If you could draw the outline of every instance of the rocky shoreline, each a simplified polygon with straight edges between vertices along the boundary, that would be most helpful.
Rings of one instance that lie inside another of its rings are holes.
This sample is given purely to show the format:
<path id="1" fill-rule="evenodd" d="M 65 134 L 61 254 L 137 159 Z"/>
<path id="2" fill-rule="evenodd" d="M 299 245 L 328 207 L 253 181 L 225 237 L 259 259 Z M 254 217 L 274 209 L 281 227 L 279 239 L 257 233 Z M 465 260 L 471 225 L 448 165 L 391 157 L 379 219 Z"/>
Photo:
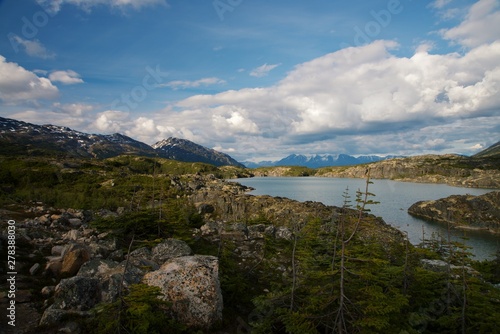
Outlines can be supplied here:
<path id="1" fill-rule="evenodd" d="M 448 154 L 449 155 L 427 155 L 403 158 L 396 158 L 363 165 L 340 167 L 325 167 L 317 169 L 311 169 L 306 176 L 350 178 L 365 178 L 367 168 L 370 168 L 370 174 L 373 179 L 388 179 L 405 182 L 428 183 L 436 183 L 462 187 L 500 189 L 500 172 L 498 160 L 486 159 L 473 159 L 461 156 Z M 271 176 L 276 177 L 289 176 L 295 167 L 270 167 L 251 171 L 254 175 L 260 177 Z"/>
<path id="2" fill-rule="evenodd" d="M 453 195 L 443 199 L 428 201 L 420 201 L 414 204 L 408 209 L 408 213 L 416 217 L 437 222 L 449 224 L 455 229 L 470 230 L 482 230 L 497 234 L 500 233 L 500 191 L 494 191 L 483 195 L 478 196 L 466 195 Z"/>

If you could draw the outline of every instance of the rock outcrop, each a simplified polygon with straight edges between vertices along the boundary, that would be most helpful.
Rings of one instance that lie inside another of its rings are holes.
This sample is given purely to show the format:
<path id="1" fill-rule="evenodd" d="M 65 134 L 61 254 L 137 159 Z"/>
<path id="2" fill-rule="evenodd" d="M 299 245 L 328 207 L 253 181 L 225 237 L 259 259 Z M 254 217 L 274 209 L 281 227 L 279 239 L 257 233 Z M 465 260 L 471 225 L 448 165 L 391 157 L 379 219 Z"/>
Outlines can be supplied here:
<path id="1" fill-rule="evenodd" d="M 330 219 L 332 215 L 337 213 L 337 208 L 329 207 L 319 202 L 300 202 L 286 198 L 266 196 L 253 196 L 245 193 L 252 189 L 233 182 L 227 182 L 215 179 L 207 179 L 203 186 L 193 191 L 190 197 L 191 202 L 197 207 L 200 213 L 206 213 L 205 216 L 211 220 L 217 220 L 237 222 L 252 222 L 265 220 L 268 223 L 276 225 L 296 223 L 304 223 L 313 216 L 326 220 Z"/>
<path id="2" fill-rule="evenodd" d="M 349 167 L 331 167 L 319 169 L 315 176 L 332 177 L 359 178 L 365 178 L 366 168 L 370 168 L 371 177 L 375 179 L 389 179 L 401 181 L 428 183 L 441 183 L 455 186 L 487 188 L 500 188 L 500 173 L 497 160 L 481 159 L 475 159 L 457 155 L 448 154 L 446 155 L 426 155 L 404 158 L 398 158 L 381 161 L 365 165 L 360 165 Z"/>
<path id="3" fill-rule="evenodd" d="M 222 320 L 222 315 L 223 303 L 218 274 L 219 267 L 217 258 L 212 256 L 206 256 L 197 255 L 174 258 L 166 262 L 157 270 L 146 274 L 143 279 L 146 284 L 159 287 L 163 294 L 163 299 L 173 303 L 172 309 L 177 319 L 188 326 L 198 328 L 209 328 L 218 321 Z"/>
<path id="4" fill-rule="evenodd" d="M 420 201 L 414 204 L 408 209 L 408 213 L 412 215 L 420 218 L 439 222 L 450 223 L 453 227 L 463 229 L 481 229 L 496 233 L 500 233 L 500 191 L 494 191 L 480 196 L 464 195 L 455 195 L 442 199 L 430 201 Z"/>
<path id="5" fill-rule="evenodd" d="M 166 239 L 150 249 L 145 247 L 137 249 L 128 255 L 128 259 L 121 262 L 97 257 L 90 260 L 86 259 L 88 252 L 84 246 L 72 244 L 67 250 L 63 249 L 65 258 L 74 259 L 75 265 L 67 266 L 72 269 L 61 273 L 72 274 L 77 266 L 79 270 L 76 276 L 63 280 L 55 287 L 54 302 L 44 313 L 41 324 L 49 326 L 54 325 L 65 315 L 86 316 L 86 312 L 101 302 L 110 303 L 116 301 L 121 293 L 125 293 L 128 287 L 132 284 L 144 283 L 161 287 L 164 294 L 163 298 L 172 304 L 174 315 L 181 321 L 189 326 L 204 328 L 209 328 L 217 321 L 221 319 L 223 303 L 218 275 L 218 263 L 217 258 L 197 255 L 189 256 L 192 252 L 189 246 L 183 241 L 174 239 Z M 80 264 L 82 257 L 87 260 Z"/>
<path id="6" fill-rule="evenodd" d="M 38 296 L 44 300 L 32 301 L 31 285 L 25 288 L 23 283 L 25 279 L 23 275 L 18 275 L 18 284 L 19 290 L 16 294 L 20 319 L 32 319 L 16 326 L 20 333 L 29 332 L 38 325 L 56 331 L 82 333 L 77 320 L 92 316 L 91 310 L 98 304 L 115 302 L 121 294 L 126 294 L 131 284 L 141 284 L 146 273 L 166 271 L 171 283 L 175 288 L 163 297 L 171 304 L 171 309 L 166 310 L 171 317 L 173 309 L 178 311 L 173 313 L 180 320 L 193 327 L 208 328 L 221 319 L 223 305 L 218 273 L 218 258 L 194 255 L 191 249 L 184 241 L 173 239 L 165 239 L 151 247 L 142 247 L 124 255 L 112 233 L 106 232 L 101 233 L 87 224 L 92 214 L 77 210 L 58 210 L 41 206 L 28 208 L 24 213 L 32 217 L 16 223 L 17 243 L 23 245 L 22 250 L 25 258 L 34 260 L 25 264 L 24 270 L 21 263 L 18 272 L 26 272 L 29 280 L 39 279 L 45 283 Z M 115 216 L 119 213 L 102 210 L 93 215 L 108 216 Z M 193 188 L 199 188 L 204 183 L 194 178 L 190 183 Z M 171 271 L 173 263 L 177 263 L 178 271 Z M 7 236 L 2 233 L 0 239 L 2 245 Z M 3 210 L 10 216 L 12 211 Z M 179 293 L 184 290 L 184 297 Z"/>

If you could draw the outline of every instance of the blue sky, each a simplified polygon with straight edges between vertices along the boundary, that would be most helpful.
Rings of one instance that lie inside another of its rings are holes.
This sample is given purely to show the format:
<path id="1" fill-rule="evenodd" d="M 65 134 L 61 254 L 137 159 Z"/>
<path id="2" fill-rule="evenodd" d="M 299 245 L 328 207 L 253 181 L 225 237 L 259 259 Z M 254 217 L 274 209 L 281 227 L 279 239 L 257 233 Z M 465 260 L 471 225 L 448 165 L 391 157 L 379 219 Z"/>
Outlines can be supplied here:
<path id="1" fill-rule="evenodd" d="M 416 0 L 336 1 L 183 0 L 2 0 L 0 4 L 0 116 L 41 124 L 51 123 L 93 133 L 122 133 L 150 144 L 170 136 L 185 138 L 229 154 L 241 161 L 278 159 L 292 153 L 315 154 L 404 154 L 449 153 L 472 154 L 500 140 L 500 5 L 498 0 L 463 1 L 459 0 L 420 1 Z"/>

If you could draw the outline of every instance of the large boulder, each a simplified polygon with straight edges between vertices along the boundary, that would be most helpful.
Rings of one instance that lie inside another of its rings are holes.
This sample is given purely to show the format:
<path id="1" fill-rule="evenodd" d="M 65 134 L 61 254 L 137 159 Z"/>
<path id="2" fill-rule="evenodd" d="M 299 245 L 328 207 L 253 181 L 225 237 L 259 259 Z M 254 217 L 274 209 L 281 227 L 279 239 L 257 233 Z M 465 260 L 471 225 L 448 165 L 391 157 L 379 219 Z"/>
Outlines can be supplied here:
<path id="1" fill-rule="evenodd" d="M 151 251 L 147 247 L 143 247 L 135 250 L 131 252 L 126 256 L 130 264 L 144 271 L 158 270 L 160 266 L 159 267 L 158 263 L 152 260 L 152 255 Z"/>
<path id="2" fill-rule="evenodd" d="M 74 276 L 78 271 L 82 265 L 86 262 L 90 260 L 90 253 L 87 247 L 77 244 L 73 244 L 69 246 L 69 249 L 65 253 L 62 260 L 61 275 Z"/>
<path id="3" fill-rule="evenodd" d="M 172 310 L 179 321 L 195 328 L 210 328 L 213 324 L 222 319 L 223 302 L 218 274 L 219 265 L 217 257 L 209 256 L 196 255 L 192 256 L 179 257 L 172 259 L 163 264 L 159 270 L 147 273 L 144 277 L 143 282 L 149 285 L 159 287 L 163 295 L 163 299 L 172 303 Z"/>
<path id="4" fill-rule="evenodd" d="M 51 306 L 45 310 L 40 320 L 39 325 L 42 326 L 56 326 L 63 327 L 69 319 L 73 319 L 89 317 L 92 315 L 90 311 L 60 310 Z M 71 333 L 77 333 L 80 331 L 71 331 Z"/>
<path id="5" fill-rule="evenodd" d="M 122 289 L 126 288 L 132 284 L 139 284 L 144 274 L 143 272 L 134 266 L 129 264 L 125 273 L 126 262 L 119 263 L 114 261 L 101 259 L 94 259 L 85 263 L 80 269 L 77 276 L 98 279 L 99 283 L 99 289 L 101 293 L 100 298 L 102 302 L 114 302 L 118 297 Z M 123 283 L 123 287 L 121 288 L 122 283 Z"/>
<path id="6" fill-rule="evenodd" d="M 59 284 L 55 287 L 55 292 L 53 308 L 57 309 L 68 310 L 85 311 L 89 310 L 94 306 L 101 301 L 101 293 L 98 279 L 87 277 L 76 276 L 70 278 L 61 280 Z"/>
<path id="7" fill-rule="evenodd" d="M 183 241 L 175 239 L 168 239 L 153 247 L 151 251 L 152 259 L 156 262 L 161 265 L 166 261 L 172 258 L 187 256 L 192 254 L 191 248 Z"/>

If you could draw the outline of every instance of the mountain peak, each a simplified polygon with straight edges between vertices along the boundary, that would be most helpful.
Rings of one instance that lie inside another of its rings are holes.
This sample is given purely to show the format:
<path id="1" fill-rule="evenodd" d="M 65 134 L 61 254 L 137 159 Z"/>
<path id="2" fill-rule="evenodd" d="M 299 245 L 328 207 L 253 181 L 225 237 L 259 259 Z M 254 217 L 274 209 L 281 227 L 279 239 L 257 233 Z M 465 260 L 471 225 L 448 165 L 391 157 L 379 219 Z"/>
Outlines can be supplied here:
<path id="1" fill-rule="evenodd" d="M 184 139 L 173 137 L 168 137 L 167 139 L 163 139 L 152 145 L 151 146 L 155 149 L 160 149 L 164 147 L 179 145 L 179 144 L 184 145 L 198 145 L 193 142 L 186 139 Z"/>
<path id="2" fill-rule="evenodd" d="M 183 156 L 183 161 L 194 162 L 203 162 L 213 164 L 217 166 L 232 165 L 232 166 L 245 167 L 239 163 L 228 155 L 200 145 L 188 140 L 174 137 L 169 137 L 169 138 L 161 140 L 151 146 L 157 151 L 161 152 L 162 156 L 179 161 L 179 156 Z"/>
<path id="3" fill-rule="evenodd" d="M 218 166 L 229 165 L 244 167 L 226 154 L 196 144 L 188 140 L 171 137 L 158 142 L 151 146 L 119 133 L 108 135 L 90 134 L 76 131 L 66 127 L 48 124 L 44 125 L 37 125 L 11 119 L 0 117 L 0 154 L 30 154 L 40 155 L 53 154 L 85 158 L 108 158 L 125 154 L 147 156 L 155 156 L 189 162 L 203 162 Z"/>

